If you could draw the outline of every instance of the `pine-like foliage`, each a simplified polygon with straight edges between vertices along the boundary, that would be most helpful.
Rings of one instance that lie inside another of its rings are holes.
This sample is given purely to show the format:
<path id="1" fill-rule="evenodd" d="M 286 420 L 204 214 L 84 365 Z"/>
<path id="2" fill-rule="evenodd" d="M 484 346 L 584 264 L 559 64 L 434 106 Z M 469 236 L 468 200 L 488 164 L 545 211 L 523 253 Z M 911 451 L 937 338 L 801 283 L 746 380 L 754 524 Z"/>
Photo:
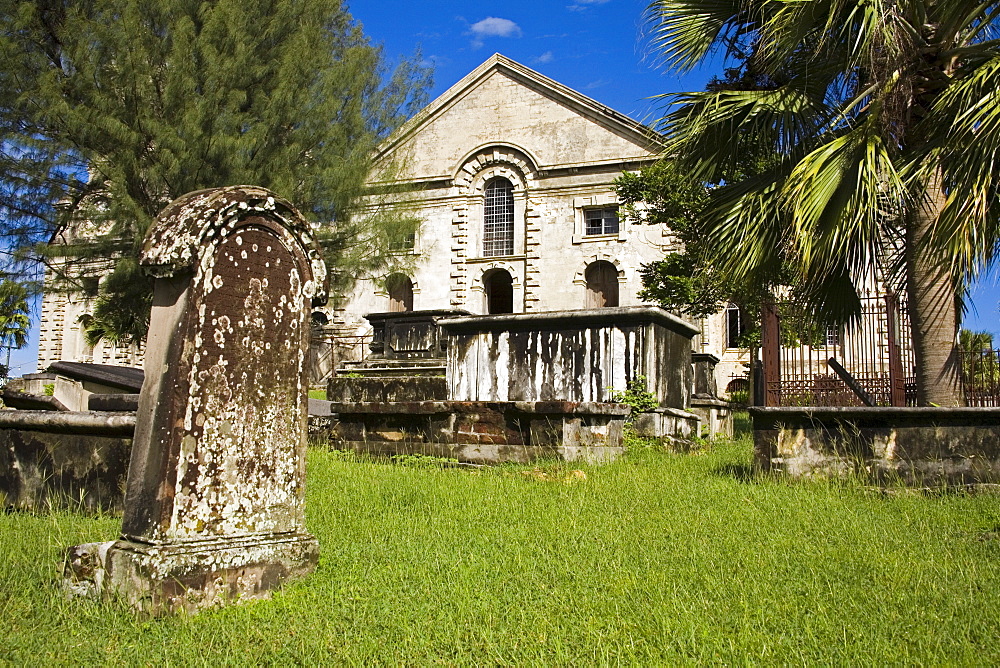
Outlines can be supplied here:
<path id="1" fill-rule="evenodd" d="M 264 185 L 293 202 L 308 219 L 328 225 L 331 265 L 352 276 L 366 267 L 342 267 L 343 262 L 380 264 L 387 239 L 414 222 L 397 215 L 368 227 L 357 212 L 375 145 L 424 103 L 428 72 L 409 60 L 389 72 L 380 48 L 373 45 L 338 0 L 44 0 L 36 2 L 0 1 L 3 6 L 0 52 L 5 57 L 0 83 L 0 130 L 8 128 L 1 148 L 16 152 L 36 150 L 39 166 L 21 190 L 28 202 L 18 211 L 15 196 L 7 207 L 8 227 L 15 220 L 37 232 L 80 218 L 96 223 L 101 243 L 72 248 L 72 254 L 135 257 L 151 219 L 173 198 L 197 189 L 240 184 Z M 0 193 L 17 189 L 17 172 L 5 168 L 0 177 Z M 358 244 L 366 253 L 348 252 Z"/>

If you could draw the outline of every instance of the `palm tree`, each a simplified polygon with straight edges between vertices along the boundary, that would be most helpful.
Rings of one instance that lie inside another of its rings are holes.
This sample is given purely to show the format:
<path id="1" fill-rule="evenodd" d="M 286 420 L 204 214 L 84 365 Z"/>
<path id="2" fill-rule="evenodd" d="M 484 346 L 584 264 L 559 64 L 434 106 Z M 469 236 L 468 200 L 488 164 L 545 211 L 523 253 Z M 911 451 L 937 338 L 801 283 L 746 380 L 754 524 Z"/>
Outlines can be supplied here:
<path id="1" fill-rule="evenodd" d="M 751 178 L 716 189 L 704 221 L 723 269 L 747 280 L 762 280 L 777 262 L 789 262 L 812 293 L 817 316 L 842 319 L 858 312 L 857 286 L 883 279 L 907 290 L 916 357 L 919 403 L 957 406 L 961 402 L 960 361 L 956 344 L 961 298 L 970 279 L 991 261 L 1000 235 L 996 189 L 1000 172 L 1000 2 L 946 0 L 657 0 L 647 7 L 654 45 L 666 68 L 684 73 L 718 52 L 739 63 L 750 84 L 745 91 L 730 88 L 672 95 L 673 108 L 661 122 L 669 140 L 667 151 L 696 177 L 715 183 L 743 159 L 747 143 L 776 156 L 769 168 Z"/>
<path id="2" fill-rule="evenodd" d="M 0 284 L 0 346 L 6 348 L 7 353 L 3 376 L 8 376 L 10 368 L 10 353 L 12 349 L 20 349 L 26 345 L 31 322 L 28 301 L 28 291 L 23 285 L 9 279 L 4 279 Z"/>

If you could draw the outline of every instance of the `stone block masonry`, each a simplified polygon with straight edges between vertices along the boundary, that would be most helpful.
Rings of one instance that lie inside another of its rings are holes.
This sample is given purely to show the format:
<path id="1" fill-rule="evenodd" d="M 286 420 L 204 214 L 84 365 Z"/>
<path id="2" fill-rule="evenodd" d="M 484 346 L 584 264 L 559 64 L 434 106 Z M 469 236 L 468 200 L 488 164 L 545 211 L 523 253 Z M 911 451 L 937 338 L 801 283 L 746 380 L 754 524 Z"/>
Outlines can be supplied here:
<path id="1" fill-rule="evenodd" d="M 143 385 L 139 401 L 120 541 L 71 547 L 67 565 L 67 588 L 78 593 L 120 597 L 140 611 L 153 615 L 196 610 L 235 600 L 265 597 L 285 579 L 311 572 L 318 558 L 318 542 L 305 531 L 303 514 L 307 408 L 308 319 L 311 307 L 326 302 L 326 270 L 305 219 L 288 203 L 262 188 L 238 186 L 191 193 L 171 203 L 155 221 L 144 243 L 141 264 L 156 278 Z"/>
<path id="2" fill-rule="evenodd" d="M 377 455 L 417 454 L 453 458 L 465 463 L 492 464 L 504 462 L 528 463 L 540 459 L 558 458 L 569 461 L 606 462 L 614 459 L 623 452 L 622 440 L 624 421 L 629 412 L 628 406 L 617 404 L 558 401 L 536 402 L 486 402 L 422 401 L 383 403 L 332 403 L 329 408 L 336 417 L 329 438 L 331 447 L 349 449 L 362 453 Z"/>
<path id="3" fill-rule="evenodd" d="M 827 407 L 787 408 L 750 408 L 754 431 L 756 463 L 760 470 L 795 478 L 855 476 L 880 484 L 901 484 L 909 486 L 935 487 L 1000 483 L 1000 408 Z"/>

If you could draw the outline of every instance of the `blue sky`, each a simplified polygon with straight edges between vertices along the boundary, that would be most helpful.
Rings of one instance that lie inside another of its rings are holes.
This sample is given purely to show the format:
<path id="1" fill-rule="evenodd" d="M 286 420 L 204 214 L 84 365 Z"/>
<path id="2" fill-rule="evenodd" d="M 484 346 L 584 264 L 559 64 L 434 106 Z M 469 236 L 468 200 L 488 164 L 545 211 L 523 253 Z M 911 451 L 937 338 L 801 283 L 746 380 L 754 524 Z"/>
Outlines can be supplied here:
<path id="1" fill-rule="evenodd" d="M 651 121 L 659 115 L 660 105 L 649 98 L 663 92 L 702 88 L 712 72 L 699 72 L 680 79 L 663 75 L 647 55 L 648 41 L 642 38 L 644 2 L 633 0 L 539 0 L 532 2 L 513 0 L 503 3 L 489 3 L 487 9 L 473 3 L 433 0 L 421 2 L 353 0 L 348 5 L 356 20 L 360 21 L 373 41 L 382 43 L 388 57 L 410 56 L 420 49 L 423 59 L 435 67 L 434 98 L 497 51 L 638 120 Z"/>
<path id="2" fill-rule="evenodd" d="M 719 61 L 681 78 L 659 71 L 650 50 L 643 19 L 646 2 L 637 0 L 509 0 L 484 6 L 475 3 L 440 0 L 349 0 L 348 7 L 373 41 L 382 44 L 389 60 L 412 56 L 419 51 L 423 60 L 435 67 L 434 86 L 430 92 L 432 100 L 497 51 L 638 121 L 653 122 L 662 114 L 662 104 L 653 98 L 658 94 L 701 89 L 712 75 L 721 72 L 722 65 Z M 973 329 L 991 331 L 1000 342 L 1000 292 L 995 274 L 986 278 L 972 293 L 972 306 L 964 324 Z M 34 371 L 37 357 L 37 325 L 28 347 L 12 355 L 13 375 Z"/>

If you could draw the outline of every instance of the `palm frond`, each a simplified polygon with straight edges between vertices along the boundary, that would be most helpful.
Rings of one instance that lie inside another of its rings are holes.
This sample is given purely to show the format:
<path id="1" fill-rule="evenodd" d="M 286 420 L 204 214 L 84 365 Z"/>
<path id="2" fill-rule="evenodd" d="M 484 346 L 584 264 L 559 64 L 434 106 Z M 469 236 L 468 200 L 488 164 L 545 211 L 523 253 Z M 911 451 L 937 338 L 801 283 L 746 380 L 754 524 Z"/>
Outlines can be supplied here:
<path id="1" fill-rule="evenodd" d="M 790 84 L 774 90 L 725 91 L 678 94 L 672 97 L 672 106 L 677 108 L 663 119 L 660 129 L 668 138 L 666 150 L 667 154 L 677 154 L 687 167 L 695 171 L 695 176 L 715 183 L 740 170 L 748 161 L 748 147 L 753 146 L 759 153 L 780 156 L 792 154 L 815 135 L 823 106 L 806 91 Z"/>
<path id="2" fill-rule="evenodd" d="M 656 0 L 647 7 L 645 20 L 652 28 L 652 43 L 661 65 L 668 69 L 680 72 L 690 71 L 704 60 L 714 49 L 721 48 L 728 53 L 737 51 L 740 39 L 757 26 L 755 18 L 759 13 L 759 6 L 769 4 L 764 0 Z"/>

